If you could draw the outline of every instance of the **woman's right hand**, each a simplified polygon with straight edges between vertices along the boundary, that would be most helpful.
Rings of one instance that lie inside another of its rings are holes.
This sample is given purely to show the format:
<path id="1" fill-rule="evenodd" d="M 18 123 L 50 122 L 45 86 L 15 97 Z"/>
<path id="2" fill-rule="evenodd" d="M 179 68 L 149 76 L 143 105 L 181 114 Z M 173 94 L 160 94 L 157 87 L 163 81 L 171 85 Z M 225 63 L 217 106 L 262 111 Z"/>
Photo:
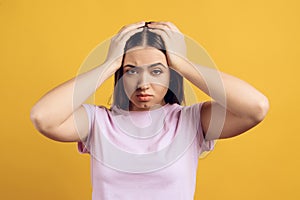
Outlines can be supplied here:
<path id="1" fill-rule="evenodd" d="M 145 26 L 145 22 L 144 21 L 136 23 L 127 25 L 121 28 L 120 30 L 111 40 L 108 52 L 105 62 L 106 63 L 114 68 L 114 71 L 116 71 L 121 67 L 123 55 L 124 53 L 124 48 L 127 41 L 131 36 L 138 32 L 141 32 L 142 30 L 141 28 Z"/>
<path id="2" fill-rule="evenodd" d="M 54 88 L 46 94 L 40 99 L 35 104 L 31 110 L 30 114 L 30 118 L 37 130 L 49 138 L 58 141 L 62 141 L 66 142 L 77 141 L 87 138 L 89 129 L 88 122 L 88 116 L 83 105 L 88 97 L 95 93 L 96 89 L 120 67 L 121 65 L 124 48 L 127 40 L 134 34 L 142 30 L 138 27 L 142 27 L 146 24 L 143 22 L 137 23 L 125 26 L 121 29 L 117 35 L 112 38 L 107 58 L 105 63 L 65 82 Z M 109 72 L 105 71 L 109 68 Z"/>

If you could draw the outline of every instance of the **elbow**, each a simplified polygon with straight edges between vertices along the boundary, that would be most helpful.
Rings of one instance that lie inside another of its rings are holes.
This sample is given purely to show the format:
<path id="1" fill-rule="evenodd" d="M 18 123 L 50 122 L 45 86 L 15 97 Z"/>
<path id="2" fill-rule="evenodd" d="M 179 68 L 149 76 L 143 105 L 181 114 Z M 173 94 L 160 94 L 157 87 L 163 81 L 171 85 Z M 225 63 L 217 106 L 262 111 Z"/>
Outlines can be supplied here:
<path id="1" fill-rule="evenodd" d="M 56 141 L 60 141 L 58 137 L 54 134 L 53 128 L 47 124 L 47 120 L 45 120 L 43 116 L 39 113 L 31 111 L 30 115 L 30 119 L 36 130 L 43 135 L 48 138 Z"/>
<path id="2" fill-rule="evenodd" d="M 263 98 L 256 102 L 255 109 L 253 109 L 252 119 L 257 123 L 261 123 L 259 122 L 263 121 L 267 114 L 269 110 L 269 102 L 267 97 L 263 96 Z"/>
<path id="3" fill-rule="evenodd" d="M 47 132 L 46 130 L 50 129 L 49 125 L 47 125 L 47 121 L 43 115 L 42 113 L 35 109 L 35 108 L 34 106 L 30 112 L 30 119 L 35 128 L 41 133 L 45 135 Z"/>
<path id="4" fill-rule="evenodd" d="M 72 136 L 72 138 L 66 134 L 64 135 L 60 133 L 59 126 L 52 124 L 54 123 L 48 122 L 52 120 L 49 120 L 50 117 L 42 112 L 34 108 L 32 108 L 32 109 L 30 112 L 30 119 L 34 126 L 37 131 L 46 137 L 50 139 L 55 141 L 64 142 L 76 141 L 79 139 L 75 138 L 75 140 Z"/>
<path id="5" fill-rule="evenodd" d="M 36 111 L 35 107 L 33 107 L 30 112 L 30 119 L 33 123 L 37 120 L 38 116 L 38 112 Z"/>
<path id="6" fill-rule="evenodd" d="M 40 121 L 39 118 L 40 118 L 38 113 L 35 109 L 35 107 L 33 107 L 30 112 L 30 119 L 35 128 L 38 129 L 38 124 L 40 124 L 39 121 Z"/>

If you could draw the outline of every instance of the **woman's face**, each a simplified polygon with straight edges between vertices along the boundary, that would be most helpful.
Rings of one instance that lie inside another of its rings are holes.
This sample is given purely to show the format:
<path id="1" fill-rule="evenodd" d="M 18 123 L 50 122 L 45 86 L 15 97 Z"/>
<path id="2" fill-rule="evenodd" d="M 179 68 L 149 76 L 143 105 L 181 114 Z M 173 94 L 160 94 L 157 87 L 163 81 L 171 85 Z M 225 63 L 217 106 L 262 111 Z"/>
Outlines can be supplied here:
<path id="1" fill-rule="evenodd" d="M 159 107 L 165 105 L 164 98 L 168 90 L 170 78 L 170 72 L 167 63 L 166 57 L 164 53 L 157 49 L 152 47 L 147 47 L 141 48 L 135 48 L 130 50 L 125 54 L 123 67 L 123 79 L 124 89 L 126 94 L 130 100 L 130 110 L 134 111 L 138 111 L 154 109 Z"/>

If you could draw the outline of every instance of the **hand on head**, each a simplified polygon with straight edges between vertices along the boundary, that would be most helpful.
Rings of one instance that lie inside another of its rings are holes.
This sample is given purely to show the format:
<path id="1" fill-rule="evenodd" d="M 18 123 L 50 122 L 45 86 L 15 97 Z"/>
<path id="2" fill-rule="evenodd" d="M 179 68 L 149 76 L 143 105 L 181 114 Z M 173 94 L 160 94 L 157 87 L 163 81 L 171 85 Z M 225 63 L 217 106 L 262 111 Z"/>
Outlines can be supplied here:
<path id="1" fill-rule="evenodd" d="M 185 42 L 184 37 L 177 27 L 173 23 L 161 21 L 157 22 L 152 21 L 148 22 L 141 21 L 133 24 L 126 25 L 120 29 L 120 30 L 111 40 L 111 41 L 107 57 L 105 62 L 111 64 L 115 67 L 115 72 L 121 65 L 125 46 L 128 39 L 135 34 L 143 31 L 146 26 L 149 31 L 154 33 L 160 35 L 164 42 L 167 54 L 167 58 L 169 66 L 175 70 L 179 68 L 181 60 L 186 58 L 186 46 Z"/>
<path id="2" fill-rule="evenodd" d="M 142 31 L 141 27 L 144 27 L 145 23 L 144 21 L 136 23 L 127 25 L 121 28 L 119 32 L 111 39 L 110 45 L 106 59 L 106 61 L 105 62 L 114 66 L 116 71 L 121 65 L 122 59 L 124 52 L 124 48 L 127 41 L 130 37 L 136 33 L 140 32 Z"/>
<path id="3" fill-rule="evenodd" d="M 160 35 L 165 43 L 166 48 L 167 52 L 167 56 L 168 62 L 171 68 L 175 69 L 175 70 L 179 68 L 180 66 L 181 61 L 186 58 L 186 45 L 183 34 L 180 31 L 173 23 L 161 21 L 162 22 L 152 22 L 147 24 L 147 26 L 151 32 L 153 32 Z"/>

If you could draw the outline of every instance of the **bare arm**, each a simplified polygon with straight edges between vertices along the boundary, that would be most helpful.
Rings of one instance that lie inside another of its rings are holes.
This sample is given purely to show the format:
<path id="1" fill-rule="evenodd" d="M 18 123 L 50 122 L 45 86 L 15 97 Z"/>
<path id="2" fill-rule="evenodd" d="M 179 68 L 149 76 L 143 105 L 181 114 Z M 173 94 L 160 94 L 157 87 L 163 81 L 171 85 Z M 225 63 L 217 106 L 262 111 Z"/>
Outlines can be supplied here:
<path id="1" fill-rule="evenodd" d="M 201 121 L 204 132 L 206 135 L 206 139 L 219 139 L 233 137 L 246 131 L 253 127 L 263 120 L 266 115 L 269 108 L 268 99 L 261 93 L 249 84 L 231 75 L 221 72 L 219 72 L 214 69 L 201 66 L 185 61 L 185 63 L 180 71 L 181 74 L 208 95 L 212 97 L 215 101 L 208 101 L 203 104 L 201 111 Z M 219 78 L 216 78 L 218 74 Z"/>
<path id="2" fill-rule="evenodd" d="M 205 136 L 207 140 L 233 137 L 246 131 L 256 125 L 263 120 L 269 108 L 268 99 L 260 92 L 246 82 L 228 74 L 220 72 L 215 69 L 210 68 L 197 65 L 189 61 L 186 57 L 186 50 L 184 37 L 175 25 L 169 22 L 155 22 L 147 25 L 155 29 L 151 30 L 161 35 L 166 45 L 168 62 L 170 66 L 184 77 L 190 81 L 205 93 L 214 99 L 214 101 L 208 101 L 203 104 L 201 111 L 201 121 Z"/>
<path id="3" fill-rule="evenodd" d="M 121 65 L 124 47 L 126 42 L 130 36 L 140 31 L 138 28 L 144 25 L 144 22 L 137 23 L 125 26 L 120 30 L 116 36 L 112 38 L 108 54 L 106 60 L 103 64 L 68 81 L 56 87 L 43 96 L 33 107 L 30 114 L 31 120 L 38 131 L 50 138 L 58 141 L 71 142 L 80 141 L 88 136 L 88 117 L 82 105 L 88 97 L 92 95 L 106 79 L 110 77 Z"/>
<path id="4" fill-rule="evenodd" d="M 49 138 L 60 141 L 80 141 L 80 138 L 85 138 L 88 132 L 88 119 L 86 114 L 82 105 L 87 98 L 94 93 L 97 88 L 112 74 L 110 73 L 103 73 L 107 66 L 102 65 L 95 68 L 56 87 L 43 96 L 33 107 L 31 111 L 31 119 L 36 129 Z M 99 79 L 100 75 L 102 79 Z M 81 137 L 78 137 L 80 133 Z"/>

